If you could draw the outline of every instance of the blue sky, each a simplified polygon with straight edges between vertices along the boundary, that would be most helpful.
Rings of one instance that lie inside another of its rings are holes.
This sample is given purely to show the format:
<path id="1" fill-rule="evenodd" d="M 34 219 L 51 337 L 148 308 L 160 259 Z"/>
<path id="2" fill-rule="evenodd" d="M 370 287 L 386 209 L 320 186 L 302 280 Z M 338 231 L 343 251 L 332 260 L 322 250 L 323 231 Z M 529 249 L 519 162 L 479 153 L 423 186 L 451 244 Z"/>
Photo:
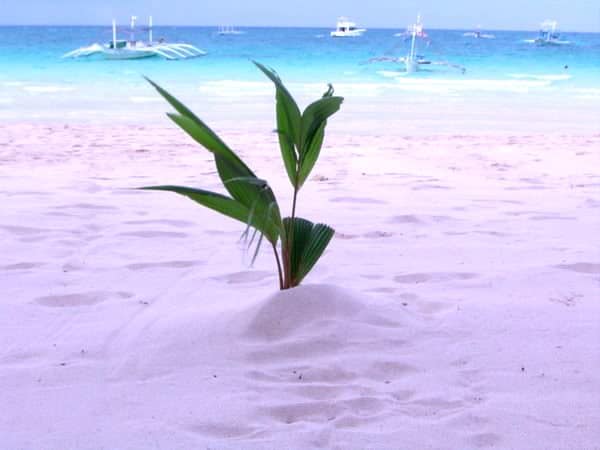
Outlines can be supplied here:
<path id="1" fill-rule="evenodd" d="M 488 29 L 513 29 L 520 30 L 535 29 L 543 19 L 558 19 L 563 30 L 600 32 L 600 0 L 451 0 L 304 0 L 300 1 L 268 0 L 33 0 L 0 0 L 1 7 L 0 24 L 108 24 L 113 16 L 123 23 L 133 14 L 143 18 L 152 13 L 157 24 L 190 25 L 207 25 L 230 24 L 241 26 L 317 26 L 332 27 L 338 15 L 349 15 L 363 26 L 401 28 L 412 21 L 417 13 L 421 12 L 428 28 L 471 28 L 479 24 Z"/>

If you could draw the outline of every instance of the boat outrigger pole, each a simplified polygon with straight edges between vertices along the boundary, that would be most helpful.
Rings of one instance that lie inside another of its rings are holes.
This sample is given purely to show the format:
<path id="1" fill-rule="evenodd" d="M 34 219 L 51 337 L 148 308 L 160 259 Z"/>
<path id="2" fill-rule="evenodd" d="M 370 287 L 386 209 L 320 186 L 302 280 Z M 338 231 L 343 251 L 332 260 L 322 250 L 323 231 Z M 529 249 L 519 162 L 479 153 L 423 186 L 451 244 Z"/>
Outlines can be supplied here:
<path id="1" fill-rule="evenodd" d="M 418 27 L 420 23 L 420 13 L 417 18 L 417 24 L 413 25 L 412 35 L 411 48 L 410 53 L 405 63 L 406 67 L 406 73 L 412 73 L 418 70 L 418 63 L 415 59 L 416 40 Z"/>

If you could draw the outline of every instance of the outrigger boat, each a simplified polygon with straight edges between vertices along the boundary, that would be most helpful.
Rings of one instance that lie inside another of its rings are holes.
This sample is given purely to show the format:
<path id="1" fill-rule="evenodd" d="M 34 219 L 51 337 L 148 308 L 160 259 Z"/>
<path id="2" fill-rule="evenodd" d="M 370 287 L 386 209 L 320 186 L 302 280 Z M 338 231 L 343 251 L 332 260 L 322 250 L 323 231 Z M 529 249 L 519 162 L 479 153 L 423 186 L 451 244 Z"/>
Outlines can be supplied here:
<path id="1" fill-rule="evenodd" d="M 561 35 L 557 30 L 557 21 L 547 20 L 541 24 L 540 31 L 538 37 L 534 39 L 528 40 L 525 42 L 533 43 L 539 46 L 556 46 L 569 45 L 572 43 L 570 41 L 566 41 L 561 39 Z"/>
<path id="2" fill-rule="evenodd" d="M 93 44 L 89 46 L 80 48 L 63 55 L 63 58 L 75 58 L 95 56 L 100 56 L 106 59 L 117 60 L 134 59 L 138 59 L 158 56 L 170 60 L 175 60 L 192 58 L 206 55 L 205 51 L 199 49 L 192 45 L 183 43 L 166 43 L 162 38 L 158 41 L 153 41 L 153 26 L 152 17 L 149 18 L 149 24 L 147 30 L 149 34 L 147 42 L 135 40 L 135 24 L 138 17 L 132 16 L 129 30 L 131 39 L 127 40 L 117 39 L 117 27 L 115 19 L 112 23 L 112 41 L 105 44 Z"/>
<path id="3" fill-rule="evenodd" d="M 428 35 L 424 31 L 420 15 L 419 15 L 415 24 L 409 27 L 411 43 L 410 50 L 407 56 L 403 57 L 378 57 L 370 59 L 368 62 L 396 62 L 404 65 L 405 71 L 408 75 L 420 71 L 422 66 L 430 66 L 435 65 L 442 66 L 446 66 L 457 69 L 463 73 L 467 70 L 462 66 L 443 61 L 432 61 L 417 53 L 417 38 L 426 39 L 429 44 Z"/>

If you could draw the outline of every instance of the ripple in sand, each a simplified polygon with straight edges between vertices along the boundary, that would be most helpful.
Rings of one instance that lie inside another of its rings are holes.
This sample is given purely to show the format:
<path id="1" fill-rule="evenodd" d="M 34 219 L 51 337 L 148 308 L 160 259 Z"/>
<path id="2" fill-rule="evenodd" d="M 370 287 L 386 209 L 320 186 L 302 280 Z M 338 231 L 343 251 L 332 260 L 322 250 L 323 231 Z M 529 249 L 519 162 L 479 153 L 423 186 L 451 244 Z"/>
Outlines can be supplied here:
<path id="1" fill-rule="evenodd" d="M 600 263 L 591 263 L 579 262 L 581 263 L 567 264 L 557 265 L 556 267 L 560 268 L 560 269 L 572 271 L 580 273 L 593 274 L 600 274 Z"/>
<path id="2" fill-rule="evenodd" d="M 292 403 L 263 408 L 264 413 L 278 421 L 288 424 L 296 423 L 300 421 L 307 422 L 312 422 L 321 424 L 334 419 L 346 409 L 340 404 L 335 402 L 317 401 L 312 402 Z"/>
<path id="3" fill-rule="evenodd" d="M 116 211 L 119 209 L 116 207 L 107 205 L 103 205 L 86 203 L 76 203 L 78 204 L 67 205 L 55 207 L 58 209 L 72 209 L 70 208 L 79 209 L 91 210 L 104 211 Z"/>
<path id="4" fill-rule="evenodd" d="M 144 224 L 153 225 L 170 225 L 176 227 L 191 227 L 195 225 L 195 223 L 190 221 L 180 220 L 176 220 L 165 219 L 161 220 L 132 220 L 123 222 L 123 224 L 130 225 L 146 225 Z"/>
<path id="5" fill-rule="evenodd" d="M 406 224 L 422 224 L 425 222 L 418 217 L 419 216 L 413 215 L 400 215 L 398 216 L 394 216 L 391 220 L 391 222 L 395 223 Z"/>
<path id="6" fill-rule="evenodd" d="M 473 273 L 434 272 L 432 273 L 417 273 L 401 275 L 394 277 L 394 280 L 399 283 L 426 283 L 428 282 L 435 283 L 451 281 L 461 281 L 473 279 L 477 277 L 477 275 Z"/>
<path id="7" fill-rule="evenodd" d="M 130 264 L 124 267 L 130 270 L 137 271 L 148 269 L 177 269 L 188 268 L 198 266 L 205 263 L 201 261 L 168 261 L 166 262 L 160 262 L 138 263 Z"/>
<path id="8" fill-rule="evenodd" d="M 569 221 L 578 220 L 574 217 L 565 216 L 551 215 L 541 215 L 537 216 L 533 216 L 529 218 L 529 220 L 538 221 L 545 221 L 554 220 Z"/>
<path id="9" fill-rule="evenodd" d="M 229 274 L 222 276 L 214 277 L 214 279 L 224 281 L 230 284 L 237 284 L 257 282 L 272 278 L 275 276 L 273 273 L 265 271 L 243 271 Z"/>
<path id="10" fill-rule="evenodd" d="M 457 220 L 450 216 L 428 216 L 406 215 L 401 215 L 397 216 L 393 216 L 390 222 L 400 224 L 424 224 L 428 222 L 439 223 L 453 221 Z"/>
<path id="11" fill-rule="evenodd" d="M 127 232 L 119 233 L 120 236 L 128 236 L 144 238 L 187 238 L 189 235 L 186 233 L 175 232 L 159 231 L 148 230 L 148 231 L 143 230 L 141 231 Z"/>
<path id="12" fill-rule="evenodd" d="M 25 235 L 38 234 L 50 231 L 50 230 L 38 228 L 26 227 L 22 226 L 6 225 L 0 225 L 0 229 L 2 229 L 8 232 L 18 235 Z"/>
<path id="13" fill-rule="evenodd" d="M 390 232 L 380 231 L 373 231 L 371 232 L 365 233 L 363 236 L 364 238 L 373 239 L 388 238 L 394 235 Z"/>
<path id="14" fill-rule="evenodd" d="M 35 299 L 35 302 L 41 305 L 51 307 L 59 307 L 61 308 L 70 307 L 91 306 L 105 301 L 113 297 L 124 299 L 133 297 L 133 294 L 126 292 L 119 292 L 115 293 L 98 291 L 99 292 L 93 292 L 70 294 L 63 295 L 45 296 Z"/>
<path id="15" fill-rule="evenodd" d="M 410 188 L 414 191 L 427 190 L 452 190 L 452 188 L 448 186 L 433 184 L 421 184 Z"/>
<path id="16" fill-rule="evenodd" d="M 499 435 L 492 433 L 479 433 L 473 435 L 469 437 L 469 442 L 476 447 L 487 448 L 493 447 L 500 443 L 502 439 Z"/>
<path id="17" fill-rule="evenodd" d="M 5 271 L 14 270 L 27 270 L 41 267 L 45 264 L 43 263 L 26 262 L 23 262 L 19 263 L 2 266 L 1 265 L 0 270 L 7 270 Z"/>
<path id="18" fill-rule="evenodd" d="M 216 438 L 237 438 L 246 437 L 255 433 L 256 429 L 244 425 L 220 423 L 206 423 L 202 424 L 196 424 L 186 427 L 188 431 L 201 434 L 202 435 L 207 435 Z"/>
<path id="19" fill-rule="evenodd" d="M 336 202 L 352 203 L 359 204 L 384 204 L 388 203 L 381 200 L 371 198 L 349 197 L 335 197 L 337 198 L 333 198 L 329 201 Z"/>

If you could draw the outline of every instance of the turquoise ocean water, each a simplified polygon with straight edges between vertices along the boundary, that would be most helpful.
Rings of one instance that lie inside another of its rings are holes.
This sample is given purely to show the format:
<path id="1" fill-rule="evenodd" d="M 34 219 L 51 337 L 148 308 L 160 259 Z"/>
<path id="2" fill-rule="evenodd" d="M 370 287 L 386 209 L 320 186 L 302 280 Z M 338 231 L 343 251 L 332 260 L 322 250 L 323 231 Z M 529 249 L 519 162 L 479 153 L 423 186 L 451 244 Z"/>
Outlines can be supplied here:
<path id="1" fill-rule="evenodd" d="M 242 35 L 219 36 L 215 27 L 155 27 L 154 38 L 164 37 L 169 41 L 190 43 L 208 52 L 207 56 L 191 60 L 169 61 L 158 58 L 124 61 L 110 61 L 92 58 L 73 60 L 60 58 L 64 53 L 82 46 L 111 40 L 111 27 L 0 27 L 0 110 L 22 110 L 36 107 L 39 111 L 68 108 L 83 101 L 90 109 L 113 101 L 143 104 L 150 92 L 140 77 L 145 74 L 171 86 L 192 89 L 196 94 L 241 95 L 262 92 L 266 89 L 263 76 L 249 62 L 254 59 L 276 68 L 286 82 L 307 86 L 332 82 L 345 92 L 360 96 L 376 96 L 392 92 L 441 95 L 563 94 L 580 98 L 600 99 L 600 34 L 584 33 L 563 33 L 572 45 L 561 47 L 538 47 L 524 41 L 537 36 L 535 31 L 512 32 L 492 31 L 496 38 L 488 40 L 462 36 L 465 30 L 428 30 L 431 43 L 419 42 L 419 52 L 431 60 L 465 66 L 466 72 L 441 66 L 406 76 L 397 63 L 366 63 L 369 59 L 381 56 L 401 57 L 408 52 L 409 42 L 393 35 L 404 30 L 371 29 L 361 38 L 334 39 L 329 37 L 329 29 L 305 28 L 242 28 Z M 137 38 L 146 38 L 145 33 L 140 32 Z"/>

